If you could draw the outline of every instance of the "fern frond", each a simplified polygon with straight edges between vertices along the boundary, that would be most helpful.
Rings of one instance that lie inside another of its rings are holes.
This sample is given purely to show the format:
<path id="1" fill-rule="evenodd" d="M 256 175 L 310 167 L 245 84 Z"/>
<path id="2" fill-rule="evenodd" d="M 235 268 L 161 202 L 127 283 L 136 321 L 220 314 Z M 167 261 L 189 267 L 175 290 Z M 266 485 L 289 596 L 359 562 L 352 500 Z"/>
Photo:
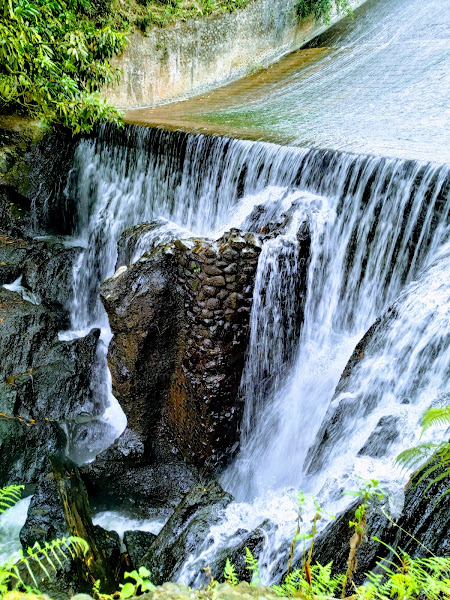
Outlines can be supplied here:
<path id="1" fill-rule="evenodd" d="M 252 572 L 252 579 L 251 584 L 257 584 L 261 582 L 260 575 L 260 569 L 258 561 L 251 552 L 247 546 L 245 549 L 246 553 L 245 562 L 247 566 L 245 567 Z"/>
<path id="2" fill-rule="evenodd" d="M 418 446 L 405 450 L 398 455 L 396 459 L 396 462 L 405 468 L 413 468 L 424 462 L 426 460 L 430 460 L 441 444 L 431 442 L 419 444 Z"/>
<path id="3" fill-rule="evenodd" d="M 387 569 L 383 563 L 384 561 L 378 562 L 378 567 L 382 569 L 384 573 L 367 573 L 368 583 L 357 589 L 358 600 L 386 600 L 390 598 L 401 599 L 409 599 L 421 597 L 431 600 L 440 600 L 450 596 L 450 557 L 434 557 L 415 559 L 411 558 L 407 553 L 401 552 L 400 565 L 396 566 L 395 570 Z"/>
<path id="4" fill-rule="evenodd" d="M 423 415 L 421 423 L 423 432 L 434 426 L 441 426 L 450 425 L 450 405 L 445 407 L 439 407 L 431 408 L 425 411 Z"/>
<path id="5" fill-rule="evenodd" d="M 0 489 L 0 515 L 18 502 L 21 498 L 21 494 L 24 487 L 23 485 L 12 485 Z"/>
<path id="6" fill-rule="evenodd" d="M 48 579 L 71 558 L 85 556 L 89 549 L 87 542 L 83 539 L 75 536 L 71 536 L 67 538 L 61 538 L 53 540 L 42 545 L 36 542 L 32 548 L 28 547 L 26 556 L 23 551 L 19 551 L 19 559 L 15 564 L 10 563 L 2 565 L 0 570 L 7 574 L 8 578 L 12 578 L 16 580 L 16 584 L 27 588 L 27 583 L 23 578 L 30 579 L 35 587 L 38 587 L 38 580 Z"/>
<path id="7" fill-rule="evenodd" d="M 239 581 L 239 580 L 236 573 L 234 563 L 233 565 L 230 561 L 228 557 L 226 560 L 226 564 L 224 570 L 224 578 L 225 582 L 234 587 L 234 586 L 238 585 Z"/>

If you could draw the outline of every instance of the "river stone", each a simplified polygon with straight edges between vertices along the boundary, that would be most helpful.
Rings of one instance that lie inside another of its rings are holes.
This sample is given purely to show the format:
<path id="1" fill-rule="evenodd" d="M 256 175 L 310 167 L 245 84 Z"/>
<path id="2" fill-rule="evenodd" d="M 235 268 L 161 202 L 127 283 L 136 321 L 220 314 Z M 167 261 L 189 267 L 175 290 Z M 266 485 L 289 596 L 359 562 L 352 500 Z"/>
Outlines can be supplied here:
<path id="1" fill-rule="evenodd" d="M 143 558 L 147 552 L 157 536 L 151 532 L 135 530 L 124 531 L 123 541 L 133 569 L 139 569 L 139 567 L 143 565 Z"/>
<path id="2" fill-rule="evenodd" d="M 33 546 L 35 542 L 43 543 L 68 535 L 67 526 L 65 520 L 63 511 L 53 476 L 49 475 L 48 477 L 41 480 L 37 486 L 29 506 L 26 521 L 20 532 L 20 541 L 24 550 Z"/>
<path id="3" fill-rule="evenodd" d="M 107 449 L 102 452 L 92 461 L 80 468 L 88 491 L 98 509 L 108 509 L 111 503 L 119 504 L 130 509 L 139 508 L 143 516 L 148 516 L 150 509 L 171 507 L 175 508 L 187 492 L 198 480 L 198 475 L 194 468 L 188 468 L 186 464 L 173 455 L 165 456 L 149 465 L 144 443 L 137 434 L 127 427 L 120 437 Z"/>
<path id="4" fill-rule="evenodd" d="M 150 570 L 152 582 L 158 585 L 168 581 L 176 579 L 177 573 L 190 554 L 197 551 L 211 527 L 219 520 L 222 512 L 233 499 L 231 495 L 227 493 L 215 482 L 195 485 L 183 499 L 154 541 L 143 559 L 143 564 Z"/>

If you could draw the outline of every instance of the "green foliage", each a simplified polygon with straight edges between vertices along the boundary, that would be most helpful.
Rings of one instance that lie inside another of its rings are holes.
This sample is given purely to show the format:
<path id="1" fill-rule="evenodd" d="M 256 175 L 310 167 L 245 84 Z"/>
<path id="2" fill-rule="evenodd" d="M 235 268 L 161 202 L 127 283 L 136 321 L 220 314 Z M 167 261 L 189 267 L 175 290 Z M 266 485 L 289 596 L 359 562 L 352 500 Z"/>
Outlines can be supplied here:
<path id="1" fill-rule="evenodd" d="M 226 563 L 224 570 L 224 578 L 225 582 L 232 586 L 234 586 L 238 585 L 239 581 L 239 580 L 236 573 L 234 565 L 230 562 L 229 558 L 227 558 Z"/>
<path id="2" fill-rule="evenodd" d="M 71 128 L 74 132 L 91 131 L 95 123 L 105 120 L 119 122 L 121 118 L 117 110 L 100 98 L 98 91 L 102 86 L 118 80 L 120 72 L 111 66 L 110 59 L 124 50 L 126 43 L 125 35 L 107 25 L 99 26 L 93 21 L 108 11 L 108 3 L 102 0 L 0 0 L 0 101 L 5 111 L 23 113 Z"/>
<path id="3" fill-rule="evenodd" d="M 353 16 L 353 13 L 348 0 L 298 0 L 295 8 L 297 16 L 301 21 L 312 15 L 318 21 L 329 23 L 332 10 L 335 8 L 338 13 L 344 13 L 349 16 Z"/>
<path id="4" fill-rule="evenodd" d="M 278 586 L 273 586 L 273 589 L 281 596 L 294 597 L 313 598 L 332 597 L 337 589 L 342 585 L 343 575 L 331 576 L 332 566 L 331 562 L 324 566 L 317 563 L 310 568 L 311 582 L 306 579 L 304 569 L 296 569 L 286 576 L 284 583 Z"/>
<path id="5" fill-rule="evenodd" d="M 133 579 L 133 582 L 127 582 L 121 586 L 120 597 L 122 599 L 126 599 L 144 592 L 154 590 L 155 586 L 149 581 L 150 573 L 145 567 L 141 566 L 138 571 L 134 570 L 131 572 L 125 572 L 124 577 L 126 579 Z"/>
<path id="6" fill-rule="evenodd" d="M 392 561 L 382 561 L 378 563 L 378 573 L 369 573 L 367 583 L 357 589 L 357 596 L 359 600 L 384 600 L 391 598 L 398 600 L 406 600 L 419 598 L 426 598 L 430 600 L 438 600 L 450 596 L 450 557 L 411 558 L 406 552 L 395 552 L 393 548 L 389 547 L 399 561 L 398 565 Z"/>
<path id="7" fill-rule="evenodd" d="M 343 494 L 362 499 L 362 502 L 355 511 L 355 521 L 350 521 L 348 526 L 354 527 L 357 532 L 365 536 L 365 516 L 367 507 L 370 501 L 375 497 L 379 498 L 381 500 L 385 495 L 383 490 L 378 487 L 378 480 L 373 479 L 367 480 L 360 478 L 361 486 L 358 490 L 351 490 L 343 492 Z"/>
<path id="8" fill-rule="evenodd" d="M 414 486 L 418 486 L 423 481 L 431 475 L 438 474 L 427 485 L 425 489 L 425 493 L 429 490 L 431 486 L 441 481 L 445 481 L 450 479 L 450 442 L 446 441 L 438 443 L 432 442 L 422 443 L 415 447 L 406 450 L 397 456 L 397 463 L 406 468 L 417 468 L 416 472 L 412 475 L 411 480 Z M 433 408 L 429 409 L 423 414 L 421 422 L 422 428 L 422 434 L 433 426 L 444 426 L 450 423 L 450 406 L 440 408 Z M 450 493 L 450 486 L 437 498 L 436 503 L 440 501 L 446 494 Z"/>
<path id="9" fill-rule="evenodd" d="M 255 585 L 261 583 L 260 573 L 260 569 L 258 561 L 251 552 L 248 547 L 245 548 L 246 552 L 245 561 L 247 569 L 252 572 L 251 585 Z"/>
<path id="10" fill-rule="evenodd" d="M 71 537 L 56 539 L 41 546 L 37 541 L 32 548 L 28 548 L 26 554 L 21 549 L 19 552 L 19 557 L 17 561 L 11 558 L 0 566 L 0 594 L 4 594 L 8 588 L 23 588 L 28 591 L 30 588 L 26 581 L 30 580 L 35 588 L 38 588 L 38 582 L 50 578 L 61 568 L 63 568 L 65 562 L 70 558 L 80 557 L 85 555 L 89 548 L 86 541 L 78 537 L 70 536 Z"/>
<path id="11" fill-rule="evenodd" d="M 19 485 L 10 485 L 10 486 L 0 489 L 0 515 L 19 501 L 21 497 L 21 493 L 25 486 Z"/>
<path id="12" fill-rule="evenodd" d="M 163 27 L 176 21 L 184 21 L 191 18 L 205 17 L 213 13 L 224 12 L 229 12 L 246 7 L 253 0 L 135 0 L 137 5 L 135 8 L 137 13 L 134 20 L 137 26 L 144 32 L 152 25 Z M 124 13 L 130 15 L 132 12 L 131 6 L 132 2 L 128 0 L 129 6 Z"/>
<path id="13" fill-rule="evenodd" d="M 421 422 L 423 432 L 427 431 L 430 428 L 436 426 L 443 426 L 450 425 L 450 405 L 445 407 L 437 407 L 428 409 L 423 415 Z"/>

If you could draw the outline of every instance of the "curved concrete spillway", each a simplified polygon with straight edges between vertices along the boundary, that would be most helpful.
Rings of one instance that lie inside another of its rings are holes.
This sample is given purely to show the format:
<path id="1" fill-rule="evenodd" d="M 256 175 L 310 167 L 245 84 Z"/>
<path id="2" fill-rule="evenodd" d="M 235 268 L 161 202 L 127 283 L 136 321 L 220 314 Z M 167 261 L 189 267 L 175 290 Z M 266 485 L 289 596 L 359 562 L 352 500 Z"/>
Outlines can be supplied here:
<path id="1" fill-rule="evenodd" d="M 193 100 L 148 110 L 130 111 L 125 116 L 129 122 L 219 134 L 288 144 L 442 162 L 450 161 L 450 4 L 445 0 L 369 0 L 355 12 L 355 20 L 344 19 L 305 47 L 262 72 Z"/>

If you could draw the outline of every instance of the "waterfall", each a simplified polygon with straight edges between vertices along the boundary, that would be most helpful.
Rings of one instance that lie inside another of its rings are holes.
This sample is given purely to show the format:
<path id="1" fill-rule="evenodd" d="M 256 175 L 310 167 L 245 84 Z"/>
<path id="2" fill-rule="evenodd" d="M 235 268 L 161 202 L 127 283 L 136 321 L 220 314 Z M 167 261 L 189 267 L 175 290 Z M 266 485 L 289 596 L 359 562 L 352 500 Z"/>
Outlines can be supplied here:
<path id="1" fill-rule="evenodd" d="M 250 344 L 241 390 L 246 402 L 239 456 L 223 476 L 223 485 L 238 499 L 227 509 L 223 522 L 212 528 L 202 548 L 187 560 L 179 577 L 191 583 L 216 550 L 270 518 L 277 523 L 264 548 L 263 581 L 275 581 L 281 553 L 292 533 L 295 516 L 295 489 L 313 493 L 333 512 L 344 508 L 347 501 L 339 495 L 343 487 L 354 487 L 357 475 L 375 477 L 401 501 L 397 491 L 405 476 L 392 464 L 396 453 L 415 442 L 420 414 L 427 406 L 448 400 L 449 343 L 446 334 L 450 310 L 449 251 L 448 246 L 450 169 L 449 165 L 306 149 L 133 127 L 120 131 L 104 126 L 97 138 L 80 140 L 67 189 L 76 199 L 79 212 L 76 234 L 86 248 L 76 267 L 72 320 L 73 328 L 108 327 L 97 293 L 101 280 L 112 275 L 117 267 L 117 241 L 124 230 L 141 222 L 163 218 L 164 227 L 149 233 L 134 250 L 135 259 L 155 242 L 155 237 L 175 230 L 177 235 L 207 235 L 216 237 L 232 225 L 256 229 L 264 225 L 258 214 L 269 220 L 289 212 L 289 225 L 277 238 L 266 241 L 259 259 L 251 318 Z M 342 395 L 333 393 L 352 351 L 377 318 L 388 313 L 382 333 L 367 348 L 367 358 L 356 366 Z M 377 443 L 377 434 L 386 416 L 399 425 L 392 444 Z M 299 230 L 307 224 L 310 250 L 307 264 L 296 257 Z M 314 441 L 328 422 L 329 438 L 317 448 Z M 109 409 L 109 417 L 118 432 L 123 425 L 119 413 Z M 344 411 L 338 428 L 332 418 L 335 410 Z M 300 301 L 298 279 L 305 272 Z M 102 376 L 111 396 L 105 364 Z"/>

